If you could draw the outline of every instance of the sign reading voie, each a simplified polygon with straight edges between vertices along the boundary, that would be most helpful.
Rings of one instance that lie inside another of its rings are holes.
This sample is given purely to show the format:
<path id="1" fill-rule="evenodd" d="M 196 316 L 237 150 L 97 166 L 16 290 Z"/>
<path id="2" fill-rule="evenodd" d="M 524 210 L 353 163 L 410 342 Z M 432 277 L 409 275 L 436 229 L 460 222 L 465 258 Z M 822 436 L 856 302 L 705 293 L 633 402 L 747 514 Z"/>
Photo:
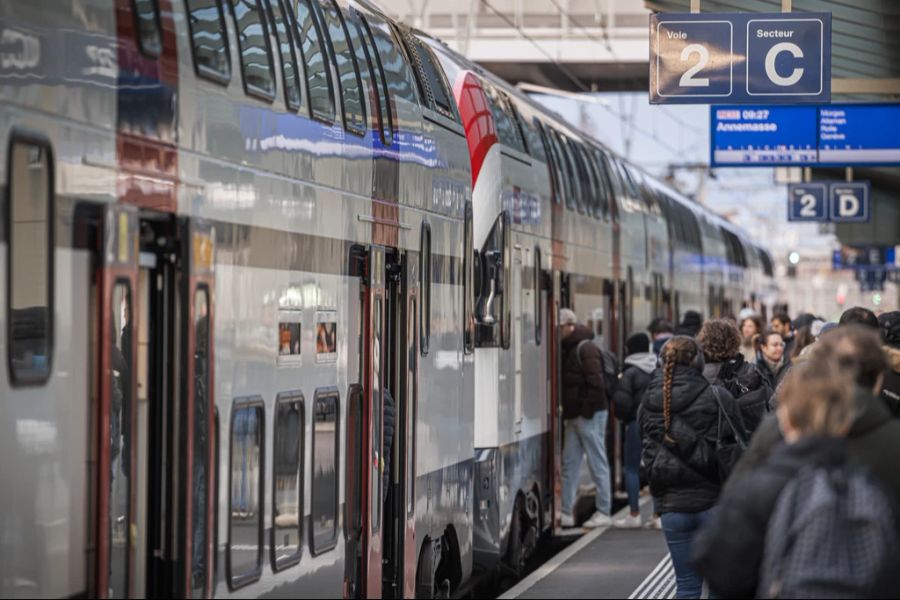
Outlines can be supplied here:
<path id="1" fill-rule="evenodd" d="M 831 39 L 831 13 L 771 14 L 710 13 L 706 14 L 651 14 L 650 103 L 710 103 L 714 102 L 751 103 L 759 101 L 793 103 L 830 103 Z"/>

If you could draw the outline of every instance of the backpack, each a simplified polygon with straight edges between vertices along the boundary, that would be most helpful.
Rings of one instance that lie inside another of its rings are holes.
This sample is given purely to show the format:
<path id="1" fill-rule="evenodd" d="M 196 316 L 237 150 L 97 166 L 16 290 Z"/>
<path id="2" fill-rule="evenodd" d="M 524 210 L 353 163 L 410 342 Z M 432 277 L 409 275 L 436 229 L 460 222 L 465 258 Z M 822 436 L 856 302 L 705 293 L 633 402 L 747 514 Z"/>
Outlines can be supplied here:
<path id="1" fill-rule="evenodd" d="M 607 350 L 598 347 L 601 355 L 601 360 L 603 371 L 604 381 L 608 398 L 612 398 L 619 381 L 619 369 L 618 360 L 615 355 Z M 593 343 L 592 340 L 585 339 L 579 342 L 575 350 L 575 357 L 579 367 L 582 367 L 581 350 L 586 343 Z"/>
<path id="2" fill-rule="evenodd" d="M 860 598 L 883 597 L 897 591 L 887 590 L 896 569 L 900 543 L 896 518 L 888 498 L 867 472 L 857 467 L 844 465 L 837 467 L 808 467 L 800 471 L 785 487 L 779 496 L 767 528 L 764 554 L 757 591 L 758 597 L 783 598 Z"/>

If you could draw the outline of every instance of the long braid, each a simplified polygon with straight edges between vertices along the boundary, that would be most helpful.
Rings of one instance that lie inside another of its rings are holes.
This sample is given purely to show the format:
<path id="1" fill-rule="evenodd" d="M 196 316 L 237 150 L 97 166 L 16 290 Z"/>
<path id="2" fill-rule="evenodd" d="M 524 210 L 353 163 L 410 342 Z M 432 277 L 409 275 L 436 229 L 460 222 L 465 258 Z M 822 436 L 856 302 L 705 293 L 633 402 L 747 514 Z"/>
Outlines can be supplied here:
<path id="1" fill-rule="evenodd" d="M 663 386 L 662 390 L 663 394 L 664 431 L 664 435 L 667 440 L 673 441 L 669 433 L 671 424 L 671 401 L 675 360 L 675 352 L 667 352 L 664 358 Z"/>
<path id="2" fill-rule="evenodd" d="M 662 351 L 663 367 L 663 385 L 662 389 L 663 401 L 664 431 L 664 439 L 668 442 L 675 442 L 670 433 L 672 420 L 671 409 L 675 365 L 690 365 L 700 351 L 699 347 L 693 339 L 683 336 L 675 336 L 667 342 Z"/>

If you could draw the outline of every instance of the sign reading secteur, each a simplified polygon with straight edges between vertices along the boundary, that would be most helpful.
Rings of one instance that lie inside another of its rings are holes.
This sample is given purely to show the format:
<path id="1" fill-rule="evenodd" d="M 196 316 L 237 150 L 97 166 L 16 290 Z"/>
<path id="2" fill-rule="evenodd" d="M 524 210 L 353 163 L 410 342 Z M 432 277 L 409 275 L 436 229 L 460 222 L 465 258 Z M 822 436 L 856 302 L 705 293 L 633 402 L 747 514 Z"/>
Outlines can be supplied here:
<path id="1" fill-rule="evenodd" d="M 726 103 L 735 104 L 758 103 L 829 103 L 831 98 L 831 13 L 727 13 L 685 14 L 651 14 L 650 99 L 651 104 L 674 103 Z"/>

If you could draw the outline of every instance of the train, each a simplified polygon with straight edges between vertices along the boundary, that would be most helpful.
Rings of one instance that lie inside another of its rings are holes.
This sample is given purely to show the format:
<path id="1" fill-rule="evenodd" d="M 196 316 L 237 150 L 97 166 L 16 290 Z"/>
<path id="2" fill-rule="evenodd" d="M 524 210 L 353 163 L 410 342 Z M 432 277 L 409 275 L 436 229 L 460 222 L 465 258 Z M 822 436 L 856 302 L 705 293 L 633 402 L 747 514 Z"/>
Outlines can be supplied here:
<path id="1" fill-rule="evenodd" d="M 762 302 L 775 292 L 771 256 L 730 223 L 650 176 L 531 98 L 425 33 L 394 21 L 369 0 L 20 0 L 0 3 L 0 126 L 3 202 L 0 214 L 0 428 L 0 508 L 0 595 L 7 597 L 450 597 L 486 577 L 519 573 L 540 542 L 560 530 L 559 308 L 571 308 L 596 331 L 595 341 L 621 357 L 625 338 L 660 315 L 676 321 L 688 309 L 719 317 Z"/>

